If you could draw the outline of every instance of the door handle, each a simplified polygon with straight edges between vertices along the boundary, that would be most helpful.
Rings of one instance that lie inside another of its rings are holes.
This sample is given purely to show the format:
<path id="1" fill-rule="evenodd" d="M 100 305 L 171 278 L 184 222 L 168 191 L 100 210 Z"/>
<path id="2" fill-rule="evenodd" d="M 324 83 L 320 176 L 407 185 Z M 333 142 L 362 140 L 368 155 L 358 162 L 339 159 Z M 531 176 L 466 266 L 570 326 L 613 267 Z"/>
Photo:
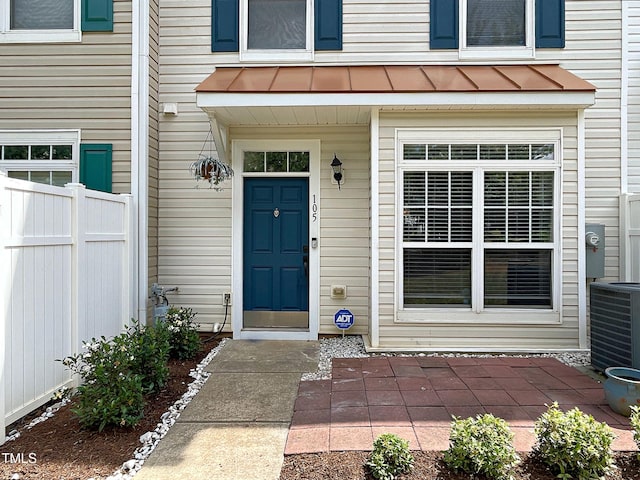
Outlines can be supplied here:
<path id="1" fill-rule="evenodd" d="M 304 269 L 305 275 L 308 279 L 309 273 L 309 256 L 308 258 L 309 246 L 307 245 L 303 245 L 302 250 L 304 254 L 303 257 L 303 267 Z"/>

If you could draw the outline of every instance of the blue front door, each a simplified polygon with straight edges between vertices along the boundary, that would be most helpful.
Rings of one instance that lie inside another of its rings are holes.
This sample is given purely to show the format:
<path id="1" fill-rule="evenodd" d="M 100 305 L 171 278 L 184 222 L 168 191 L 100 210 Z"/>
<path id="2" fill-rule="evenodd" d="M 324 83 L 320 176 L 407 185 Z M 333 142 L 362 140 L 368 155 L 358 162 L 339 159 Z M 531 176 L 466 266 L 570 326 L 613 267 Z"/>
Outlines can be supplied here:
<path id="1" fill-rule="evenodd" d="M 244 182 L 244 225 L 243 292 L 244 328 L 308 328 L 308 236 L 308 178 L 246 178 Z"/>

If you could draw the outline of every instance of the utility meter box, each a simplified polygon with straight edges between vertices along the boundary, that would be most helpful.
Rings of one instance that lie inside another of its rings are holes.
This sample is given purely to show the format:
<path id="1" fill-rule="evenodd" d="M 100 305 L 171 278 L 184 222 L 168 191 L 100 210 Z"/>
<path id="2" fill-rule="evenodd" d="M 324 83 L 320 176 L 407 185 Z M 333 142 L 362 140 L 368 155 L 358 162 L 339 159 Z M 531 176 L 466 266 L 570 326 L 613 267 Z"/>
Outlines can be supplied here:
<path id="1" fill-rule="evenodd" d="M 605 277 L 605 225 L 601 224 L 587 224 L 585 230 L 586 256 L 586 277 L 595 279 Z"/>

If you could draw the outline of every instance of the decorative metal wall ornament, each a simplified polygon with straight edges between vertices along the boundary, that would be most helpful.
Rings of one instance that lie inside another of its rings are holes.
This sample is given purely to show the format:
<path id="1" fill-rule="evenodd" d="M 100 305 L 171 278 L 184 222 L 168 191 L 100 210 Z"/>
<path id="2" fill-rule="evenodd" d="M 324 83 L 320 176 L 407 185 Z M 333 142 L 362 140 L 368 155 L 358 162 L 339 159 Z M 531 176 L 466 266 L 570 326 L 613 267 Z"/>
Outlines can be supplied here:
<path id="1" fill-rule="evenodd" d="M 220 192 L 224 189 L 220 184 L 233 176 L 234 172 L 230 165 L 220 161 L 215 155 L 213 149 L 212 131 L 210 129 L 201 151 L 198 156 L 198 159 L 190 164 L 189 170 L 198 183 L 201 179 L 209 182 L 210 187 Z M 208 154 L 206 151 L 208 145 L 209 149 Z"/>

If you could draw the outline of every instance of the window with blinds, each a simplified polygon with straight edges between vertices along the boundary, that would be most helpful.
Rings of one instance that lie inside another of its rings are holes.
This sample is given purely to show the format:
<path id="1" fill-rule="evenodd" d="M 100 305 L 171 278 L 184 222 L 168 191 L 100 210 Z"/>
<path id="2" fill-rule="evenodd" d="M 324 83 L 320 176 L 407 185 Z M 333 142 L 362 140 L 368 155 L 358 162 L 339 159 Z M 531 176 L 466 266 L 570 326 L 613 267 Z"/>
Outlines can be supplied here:
<path id="1" fill-rule="evenodd" d="M 470 306 L 471 284 L 471 249 L 440 249 L 406 248 L 404 252 L 404 307 L 466 307 Z"/>
<path id="2" fill-rule="evenodd" d="M 529 250 L 487 249 L 484 253 L 484 305 L 494 307 L 525 306 L 529 308 L 551 308 L 552 289 L 551 274 L 551 250 Z"/>
<path id="3" fill-rule="evenodd" d="M 472 218 L 473 176 L 472 172 L 412 172 L 404 172 L 404 230 L 403 237 L 405 241 L 430 242 L 471 242 L 472 235 L 471 222 Z"/>
<path id="4" fill-rule="evenodd" d="M 484 241 L 489 242 L 553 242 L 553 190 L 554 176 L 553 172 L 518 172 L 485 172 L 484 179 Z"/>
<path id="5" fill-rule="evenodd" d="M 402 274 L 404 308 L 470 308 L 478 310 L 485 308 L 553 308 L 553 256 L 556 240 L 554 229 L 557 196 L 556 185 L 555 143 L 501 143 L 479 144 L 407 143 L 402 146 L 401 172 L 402 194 Z M 482 304 L 473 306 L 473 299 Z M 537 164 L 541 169 L 530 169 Z"/>

